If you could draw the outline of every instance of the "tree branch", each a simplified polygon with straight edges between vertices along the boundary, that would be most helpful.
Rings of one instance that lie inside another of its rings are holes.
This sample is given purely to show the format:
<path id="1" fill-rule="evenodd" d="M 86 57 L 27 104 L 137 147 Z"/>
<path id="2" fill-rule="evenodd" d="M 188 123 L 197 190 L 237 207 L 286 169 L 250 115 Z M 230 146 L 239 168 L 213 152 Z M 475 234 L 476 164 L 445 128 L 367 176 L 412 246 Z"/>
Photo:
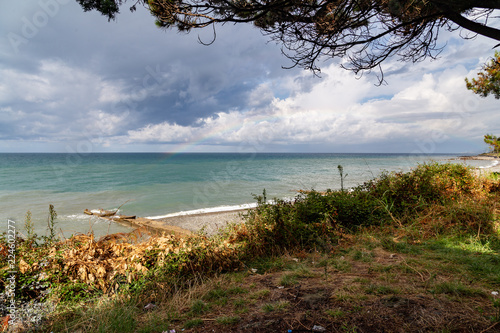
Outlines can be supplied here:
<path id="1" fill-rule="evenodd" d="M 454 11 L 448 9 L 443 7 L 443 15 L 450 20 L 460 26 L 466 29 L 481 35 L 500 41 L 500 30 L 495 28 L 490 27 L 477 22 L 472 21 L 466 18 Z"/>

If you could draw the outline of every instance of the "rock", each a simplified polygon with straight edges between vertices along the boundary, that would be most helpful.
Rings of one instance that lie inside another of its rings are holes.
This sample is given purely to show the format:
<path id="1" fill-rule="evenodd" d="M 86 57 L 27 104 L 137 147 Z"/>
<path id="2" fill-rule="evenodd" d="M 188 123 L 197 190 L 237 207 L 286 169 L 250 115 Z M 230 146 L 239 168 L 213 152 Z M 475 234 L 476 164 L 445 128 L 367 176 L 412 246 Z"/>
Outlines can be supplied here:
<path id="1" fill-rule="evenodd" d="M 145 307 L 144 305 L 144 310 L 147 311 L 153 310 L 156 306 L 156 305 L 152 303 L 148 303 Z"/>

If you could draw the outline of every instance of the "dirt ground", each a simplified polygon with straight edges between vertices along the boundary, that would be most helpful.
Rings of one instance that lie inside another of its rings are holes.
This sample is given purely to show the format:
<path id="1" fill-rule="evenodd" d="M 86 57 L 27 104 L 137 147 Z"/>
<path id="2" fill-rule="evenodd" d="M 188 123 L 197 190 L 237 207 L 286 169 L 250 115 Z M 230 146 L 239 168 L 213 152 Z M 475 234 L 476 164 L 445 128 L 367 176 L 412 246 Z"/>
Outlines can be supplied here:
<path id="1" fill-rule="evenodd" d="M 223 297 L 201 298 L 211 310 L 194 317 L 199 318 L 196 327 L 187 328 L 182 320 L 175 324 L 174 332 L 366 332 L 500 332 L 500 326 L 488 318 L 496 313 L 486 291 L 471 292 L 464 295 L 453 291 L 431 292 L 435 284 L 452 279 L 451 275 L 436 276 L 427 270 L 407 263 L 408 257 L 387 252 L 377 247 L 363 259 L 363 252 L 354 256 L 341 256 L 330 263 L 320 258 L 288 258 L 296 264 L 295 269 L 262 274 L 252 272 L 239 282 L 226 282 L 218 285 L 215 290 L 242 290 L 247 292 L 235 293 L 225 293 Z M 207 286 L 206 291 L 209 295 L 214 286 Z M 184 309 L 185 314 L 190 311 L 189 306 Z"/>

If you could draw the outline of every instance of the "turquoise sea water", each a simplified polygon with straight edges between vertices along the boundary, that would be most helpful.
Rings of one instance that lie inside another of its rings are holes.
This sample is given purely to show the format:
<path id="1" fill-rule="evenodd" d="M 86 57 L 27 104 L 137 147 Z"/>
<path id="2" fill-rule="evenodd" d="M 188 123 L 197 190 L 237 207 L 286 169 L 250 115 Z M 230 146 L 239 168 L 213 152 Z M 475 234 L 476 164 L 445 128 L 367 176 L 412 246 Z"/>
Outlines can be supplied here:
<path id="1" fill-rule="evenodd" d="M 109 232 L 128 231 L 125 227 L 83 215 L 84 209 L 115 209 L 122 205 L 120 214 L 154 217 L 195 210 L 208 211 L 219 211 L 237 208 L 255 201 L 253 197 L 266 189 L 268 197 L 289 198 L 295 196 L 300 189 L 310 189 L 323 190 L 340 188 L 340 178 L 337 166 L 342 165 L 346 174 L 345 187 L 352 187 L 376 177 L 383 171 L 406 171 L 420 163 L 431 161 L 446 162 L 456 155 L 358 154 L 239 154 L 235 153 L 179 154 L 144 153 L 70 154 L 48 154 L 22 153 L 16 154 L 0 154 L 0 221 L 6 229 L 7 219 L 15 220 L 21 230 L 26 212 L 31 210 L 37 232 L 43 234 L 46 230 L 48 206 L 53 203 L 58 214 L 57 224 L 66 236 L 79 232 L 87 232 L 91 228 L 97 235 Z M 475 166 L 489 166 L 490 161 L 468 161 Z"/>

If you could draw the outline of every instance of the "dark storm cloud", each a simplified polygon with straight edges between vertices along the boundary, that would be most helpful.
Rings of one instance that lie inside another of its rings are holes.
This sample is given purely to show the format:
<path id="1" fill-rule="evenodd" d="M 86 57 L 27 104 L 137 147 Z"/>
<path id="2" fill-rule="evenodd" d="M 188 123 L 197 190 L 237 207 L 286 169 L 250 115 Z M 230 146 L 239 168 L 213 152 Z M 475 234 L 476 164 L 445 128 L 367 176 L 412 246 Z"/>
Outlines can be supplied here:
<path id="1" fill-rule="evenodd" d="M 43 109 L 46 114 L 60 119 L 73 120 L 86 117 L 91 110 L 100 110 L 106 114 L 127 115 L 126 127 L 122 128 L 121 132 L 151 123 L 166 121 L 188 125 L 200 118 L 231 109 L 245 109 L 249 94 L 256 85 L 274 75 L 284 76 L 278 63 L 283 60 L 277 47 L 266 44 L 265 38 L 256 30 L 249 26 L 217 28 L 218 38 L 211 47 L 200 45 L 196 32 L 187 35 L 169 31 L 161 31 L 155 27 L 153 18 L 143 9 L 131 14 L 124 9 L 115 22 L 109 22 L 98 13 L 84 13 L 75 1 L 63 0 L 27 1 L 21 9 L 10 4 L 4 8 L 16 14 L 7 21 L 3 21 L 2 62 L 0 67 L 11 71 L 11 82 L 2 82 L 4 86 L 12 85 L 25 87 L 32 92 L 0 98 L 0 106 L 17 106 L 27 114 Z M 211 40 L 210 32 L 202 31 L 201 40 Z M 63 85 L 58 93 L 54 87 L 59 84 Z"/>

